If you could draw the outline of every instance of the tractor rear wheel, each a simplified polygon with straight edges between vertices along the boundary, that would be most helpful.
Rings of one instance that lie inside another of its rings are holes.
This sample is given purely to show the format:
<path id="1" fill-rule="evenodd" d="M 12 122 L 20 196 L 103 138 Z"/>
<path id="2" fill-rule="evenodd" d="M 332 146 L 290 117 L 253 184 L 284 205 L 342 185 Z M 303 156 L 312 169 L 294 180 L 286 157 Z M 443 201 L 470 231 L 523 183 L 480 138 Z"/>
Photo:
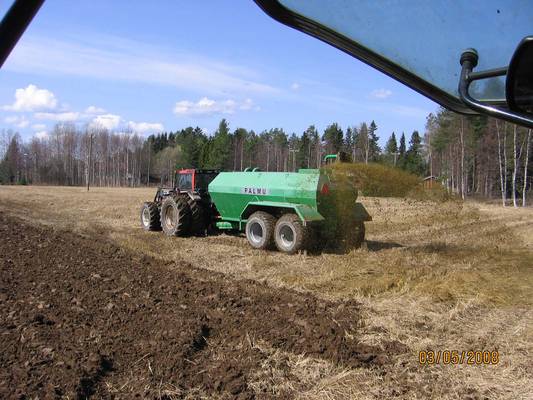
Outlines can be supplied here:
<path id="1" fill-rule="evenodd" d="M 275 222 L 275 218 L 269 213 L 261 211 L 257 211 L 250 216 L 247 221 L 245 230 L 247 239 L 251 246 L 257 249 L 267 250 L 273 247 L 273 235 Z"/>
<path id="2" fill-rule="evenodd" d="M 293 254 L 305 248 L 308 237 L 308 231 L 307 227 L 303 225 L 299 217 L 295 214 L 286 214 L 279 218 L 276 224 L 274 234 L 275 242 L 278 250 L 289 254 Z"/>
<path id="3" fill-rule="evenodd" d="M 198 235 L 204 234 L 207 227 L 205 210 L 200 201 L 192 199 L 193 198 L 188 197 L 187 201 L 191 214 L 191 233 Z"/>
<path id="4" fill-rule="evenodd" d="M 140 216 L 141 224 L 144 230 L 151 230 L 149 231 L 161 230 L 161 225 L 160 220 L 159 209 L 156 203 L 152 202 L 145 202 L 142 206 L 140 212 Z"/>
<path id="5" fill-rule="evenodd" d="M 164 199 L 161 208 L 161 219 L 160 219 L 162 228 L 165 233 L 170 236 L 183 236 L 189 233 L 191 225 L 191 218 L 190 209 L 186 200 L 181 196 L 174 197 L 168 197 Z"/>

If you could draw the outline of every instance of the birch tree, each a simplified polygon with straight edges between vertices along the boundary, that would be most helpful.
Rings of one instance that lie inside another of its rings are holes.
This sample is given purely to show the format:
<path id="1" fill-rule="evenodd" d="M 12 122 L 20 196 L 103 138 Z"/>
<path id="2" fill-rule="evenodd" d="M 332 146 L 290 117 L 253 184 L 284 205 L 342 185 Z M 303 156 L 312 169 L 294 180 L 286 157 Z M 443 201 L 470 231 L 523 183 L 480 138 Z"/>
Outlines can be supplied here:
<path id="1" fill-rule="evenodd" d="M 502 166 L 502 156 L 500 126 L 500 122 L 496 119 L 496 128 L 498 143 L 498 160 L 500 176 L 500 183 L 502 202 L 502 206 L 505 207 L 506 205 L 506 169 L 507 167 L 505 154 L 504 154 L 505 164 L 506 165 Z M 505 138 L 504 141 L 504 147 L 503 152 L 505 153 Z M 504 134 L 506 137 L 506 131 L 504 128 Z"/>
<path id="2" fill-rule="evenodd" d="M 527 180 L 527 175 L 528 169 L 529 153 L 530 143 L 531 133 L 531 129 L 528 129 L 527 134 L 526 147 L 526 151 L 524 165 L 523 189 L 522 194 L 522 207 L 526 207 L 526 202 Z"/>

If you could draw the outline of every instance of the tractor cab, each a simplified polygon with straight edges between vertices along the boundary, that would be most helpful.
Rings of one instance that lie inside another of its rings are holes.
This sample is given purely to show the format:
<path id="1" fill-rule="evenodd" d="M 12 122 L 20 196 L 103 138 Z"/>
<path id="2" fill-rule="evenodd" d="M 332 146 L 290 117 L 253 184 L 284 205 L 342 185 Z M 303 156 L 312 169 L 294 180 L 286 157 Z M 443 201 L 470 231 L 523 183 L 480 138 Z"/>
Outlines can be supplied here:
<path id="1" fill-rule="evenodd" d="M 208 184 L 218 175 L 219 171 L 217 170 L 189 169 L 176 170 L 175 183 L 175 187 L 180 192 L 194 192 L 200 194 L 207 194 Z"/>
<path id="2" fill-rule="evenodd" d="M 145 230 L 162 230 L 169 235 L 204 234 L 211 223 L 212 218 L 216 213 L 216 208 L 212 202 L 208 192 L 208 184 L 219 174 L 219 170 L 187 169 L 180 169 L 175 172 L 173 187 L 159 187 L 152 202 L 145 202 L 141 209 L 141 223 Z"/>

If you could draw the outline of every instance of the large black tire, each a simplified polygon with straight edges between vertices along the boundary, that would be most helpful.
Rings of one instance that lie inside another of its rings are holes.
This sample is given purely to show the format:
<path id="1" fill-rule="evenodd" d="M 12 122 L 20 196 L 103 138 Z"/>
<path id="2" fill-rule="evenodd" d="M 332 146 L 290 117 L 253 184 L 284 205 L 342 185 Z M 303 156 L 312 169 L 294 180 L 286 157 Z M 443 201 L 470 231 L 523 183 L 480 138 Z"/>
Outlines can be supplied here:
<path id="1" fill-rule="evenodd" d="M 306 248 L 309 233 L 307 227 L 303 225 L 299 217 L 295 214 L 285 214 L 279 218 L 275 226 L 274 235 L 276 246 L 279 250 L 288 254 L 293 254 Z"/>
<path id="2" fill-rule="evenodd" d="M 191 214 L 191 233 L 195 235 L 201 235 L 205 234 L 207 227 L 207 218 L 205 210 L 200 201 L 195 200 L 188 196 L 187 197 L 187 201 Z"/>
<path id="3" fill-rule="evenodd" d="M 156 203 L 152 202 L 145 202 L 142 206 L 140 212 L 140 217 L 141 225 L 144 230 L 153 231 L 161 230 L 160 216 L 159 209 Z"/>
<path id="4" fill-rule="evenodd" d="M 185 236 L 190 232 L 191 222 L 191 215 L 187 200 L 180 196 L 172 197 L 169 196 L 163 200 L 161 207 L 161 217 L 160 219 L 162 228 L 165 233 L 170 236 Z"/>
<path id="5" fill-rule="evenodd" d="M 275 219 L 271 214 L 261 211 L 257 211 L 248 218 L 245 231 L 248 241 L 253 248 L 264 250 L 271 249 L 273 246 L 273 236 L 275 223 Z"/>

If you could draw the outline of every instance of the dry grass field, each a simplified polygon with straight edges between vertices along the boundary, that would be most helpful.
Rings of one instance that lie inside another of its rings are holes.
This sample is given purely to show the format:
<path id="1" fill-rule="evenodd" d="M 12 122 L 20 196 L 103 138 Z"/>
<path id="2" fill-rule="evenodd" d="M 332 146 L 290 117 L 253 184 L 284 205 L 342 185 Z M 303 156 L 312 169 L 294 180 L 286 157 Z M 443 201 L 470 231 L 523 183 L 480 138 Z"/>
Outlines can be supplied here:
<path id="1" fill-rule="evenodd" d="M 362 304 L 363 317 L 357 332 L 363 342 L 373 345 L 389 340 L 396 340 L 406 345 L 409 351 L 396 357 L 386 371 L 369 368 L 351 369 L 320 360 L 274 349 L 267 342 L 254 344 L 269 357 L 252 386 L 259 391 L 266 386 L 271 394 L 288 390 L 301 399 L 387 398 L 394 397 L 409 399 L 425 398 L 450 399 L 478 398 L 533 399 L 533 209 L 509 209 L 479 203 L 450 201 L 441 203 L 391 198 L 361 198 L 375 220 L 367 224 L 367 243 L 363 248 L 346 254 L 302 254 L 293 256 L 252 250 L 242 236 L 221 235 L 202 238 L 169 238 L 158 232 L 144 232 L 140 228 L 138 211 L 142 202 L 153 197 L 155 189 L 128 189 L 94 188 L 88 193 L 82 188 L 50 187 L 0 187 L 0 212 L 16 216 L 30 222 L 73 231 L 98 240 L 110 240 L 129 250 L 147 254 L 164 261 L 168 268 L 185 261 L 196 267 L 225 273 L 236 280 L 250 279 L 339 302 L 354 300 Z M 418 354 L 420 350 L 499 351 L 500 363 L 493 365 L 419 365 Z"/>

